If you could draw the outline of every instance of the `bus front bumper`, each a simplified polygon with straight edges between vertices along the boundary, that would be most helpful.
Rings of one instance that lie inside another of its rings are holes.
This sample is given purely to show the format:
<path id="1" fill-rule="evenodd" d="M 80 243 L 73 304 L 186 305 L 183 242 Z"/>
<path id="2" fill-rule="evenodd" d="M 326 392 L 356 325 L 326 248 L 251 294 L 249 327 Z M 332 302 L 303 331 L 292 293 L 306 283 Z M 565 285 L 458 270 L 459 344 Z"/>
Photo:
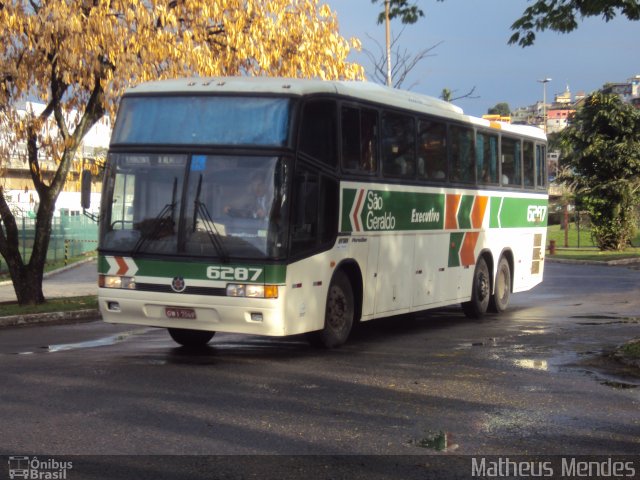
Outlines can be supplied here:
<path id="1" fill-rule="evenodd" d="M 99 307 L 104 321 L 110 323 L 140 325 L 167 328 L 177 328 L 223 332 L 275 336 L 284 336 L 288 334 L 284 317 L 284 288 L 281 286 L 281 294 L 275 299 L 217 297 L 193 295 L 139 292 L 120 289 L 98 288 Z"/>

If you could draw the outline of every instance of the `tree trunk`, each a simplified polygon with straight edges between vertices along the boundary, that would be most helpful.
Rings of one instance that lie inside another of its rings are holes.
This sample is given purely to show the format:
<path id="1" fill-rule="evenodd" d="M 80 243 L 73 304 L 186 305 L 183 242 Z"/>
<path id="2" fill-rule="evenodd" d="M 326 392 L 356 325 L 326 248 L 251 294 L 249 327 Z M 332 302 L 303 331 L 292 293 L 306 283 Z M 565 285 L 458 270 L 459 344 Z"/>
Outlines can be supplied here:
<path id="1" fill-rule="evenodd" d="M 15 224 L 15 218 L 8 219 L 5 210 L 2 215 L 5 229 L 8 233 L 7 238 L 9 247 L 2 253 L 7 263 L 19 305 L 33 305 L 45 302 L 42 287 L 42 282 L 51 231 L 52 220 L 57 196 L 53 195 L 50 189 L 42 190 L 37 214 L 32 252 L 27 264 L 20 253 L 18 234 L 17 228 L 12 228 L 7 225 Z"/>

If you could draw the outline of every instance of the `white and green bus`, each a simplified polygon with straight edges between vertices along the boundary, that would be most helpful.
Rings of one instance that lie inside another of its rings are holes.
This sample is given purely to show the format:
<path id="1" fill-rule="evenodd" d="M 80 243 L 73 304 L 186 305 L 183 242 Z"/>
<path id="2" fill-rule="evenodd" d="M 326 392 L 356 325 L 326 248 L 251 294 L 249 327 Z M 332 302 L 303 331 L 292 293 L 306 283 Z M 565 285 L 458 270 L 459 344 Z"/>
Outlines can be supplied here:
<path id="1" fill-rule="evenodd" d="M 459 303 L 470 317 L 506 310 L 511 293 L 530 289 L 542 281 L 548 199 L 545 160 L 546 139 L 541 129 L 490 122 L 465 115 L 460 108 L 433 98 L 367 83 L 242 77 L 213 79 L 185 79 L 147 83 L 128 90 L 122 99 L 111 141 L 102 192 L 99 250 L 99 303 L 104 321 L 166 328 L 177 343 L 190 346 L 205 344 L 218 332 L 281 336 L 307 333 L 311 342 L 332 348 L 346 341 L 354 323 Z"/>

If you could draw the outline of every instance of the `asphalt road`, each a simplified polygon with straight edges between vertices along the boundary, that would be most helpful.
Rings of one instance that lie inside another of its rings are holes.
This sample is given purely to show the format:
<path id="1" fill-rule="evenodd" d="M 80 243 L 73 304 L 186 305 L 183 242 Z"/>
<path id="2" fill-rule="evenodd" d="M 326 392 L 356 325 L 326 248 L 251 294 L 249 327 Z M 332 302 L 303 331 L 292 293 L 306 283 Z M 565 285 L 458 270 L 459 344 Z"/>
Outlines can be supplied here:
<path id="1" fill-rule="evenodd" d="M 196 352 L 177 347 L 164 330 L 109 325 L 99 322 L 75 325 L 8 328 L 0 331 L 0 454 L 75 455 L 258 455 L 426 455 L 446 446 L 445 454 L 477 455 L 558 454 L 638 454 L 640 448 L 640 380 L 602 355 L 640 333 L 640 271 L 619 267 L 571 266 L 547 263 L 545 282 L 530 292 L 513 295 L 510 311 L 475 322 L 465 318 L 457 307 L 411 316 L 402 316 L 363 324 L 346 346 L 332 351 L 314 350 L 301 338 L 284 339 L 218 334 L 207 348 Z"/>

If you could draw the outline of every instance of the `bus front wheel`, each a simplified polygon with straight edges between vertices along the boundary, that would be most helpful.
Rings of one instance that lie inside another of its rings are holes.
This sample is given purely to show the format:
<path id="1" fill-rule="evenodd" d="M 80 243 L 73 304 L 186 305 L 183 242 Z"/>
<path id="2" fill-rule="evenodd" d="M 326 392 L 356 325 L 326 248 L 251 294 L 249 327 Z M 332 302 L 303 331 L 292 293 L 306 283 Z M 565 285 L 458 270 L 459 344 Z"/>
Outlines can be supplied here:
<path id="1" fill-rule="evenodd" d="M 470 318 L 481 318 L 486 312 L 489 305 L 491 288 L 490 287 L 490 276 L 488 267 L 484 258 L 480 257 L 477 261 L 473 276 L 472 290 L 470 301 L 462 303 L 463 310 L 466 316 Z"/>
<path id="2" fill-rule="evenodd" d="M 168 328 L 168 331 L 172 339 L 179 344 L 186 347 L 200 347 L 204 346 L 212 339 L 216 332 L 208 331 L 192 330 L 186 329 Z"/>
<path id="3" fill-rule="evenodd" d="M 334 276 L 329 287 L 327 298 L 325 314 L 325 323 L 323 329 L 315 332 L 311 332 L 308 336 L 309 340 L 312 345 L 326 348 L 333 348 L 344 344 L 348 338 L 354 323 L 354 314 L 355 314 L 353 289 L 349 280 L 344 272 L 338 271 Z"/>
<path id="4" fill-rule="evenodd" d="M 496 276 L 494 293 L 491 298 L 489 310 L 496 313 L 500 313 L 505 311 L 509 305 L 511 289 L 511 275 L 509 263 L 505 257 L 502 257 L 499 262 Z"/>

